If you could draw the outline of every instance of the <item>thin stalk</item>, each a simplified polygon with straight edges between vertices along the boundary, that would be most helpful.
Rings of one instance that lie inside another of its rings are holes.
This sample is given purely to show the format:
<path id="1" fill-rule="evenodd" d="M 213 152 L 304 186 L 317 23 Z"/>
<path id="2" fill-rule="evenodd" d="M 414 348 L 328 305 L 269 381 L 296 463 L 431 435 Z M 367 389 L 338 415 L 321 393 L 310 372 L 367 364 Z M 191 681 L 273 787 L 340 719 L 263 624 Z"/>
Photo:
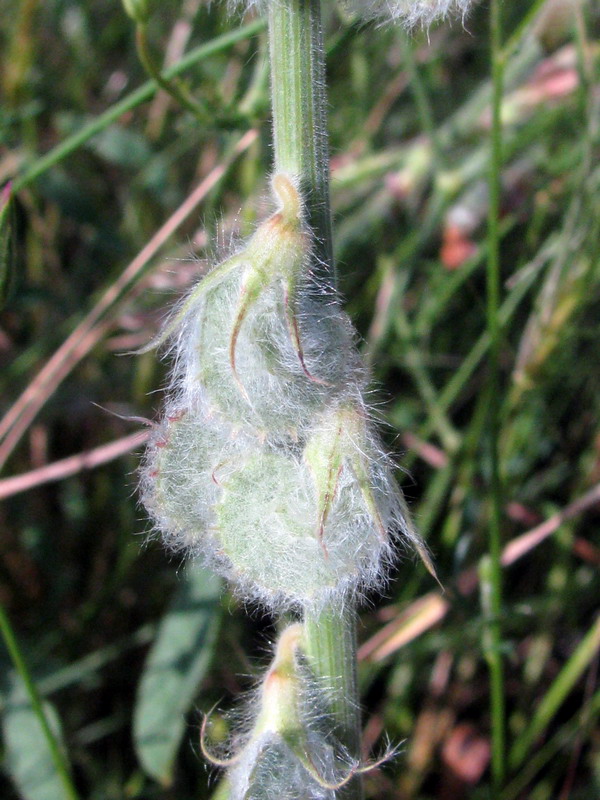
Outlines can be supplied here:
<path id="1" fill-rule="evenodd" d="M 167 78 L 161 72 L 160 66 L 155 63 L 148 40 L 146 24 L 137 24 L 136 29 L 136 46 L 141 63 L 148 74 L 157 84 L 183 107 L 192 113 L 202 122 L 207 122 L 209 115 L 208 109 L 195 100 L 183 86 L 177 82 L 175 78 Z"/>
<path id="2" fill-rule="evenodd" d="M 529 755 L 535 742 L 545 730 L 581 677 L 582 673 L 589 667 L 591 661 L 596 658 L 600 650 L 600 617 L 597 617 L 590 628 L 559 673 L 533 712 L 529 721 L 525 728 L 515 739 L 511 748 L 509 760 L 512 768 L 520 767 Z"/>
<path id="3" fill-rule="evenodd" d="M 547 0 L 533 0 L 531 5 L 522 18 L 515 29 L 506 42 L 503 47 L 501 56 L 504 64 L 506 64 L 522 41 L 524 35 L 541 10 Z"/>
<path id="4" fill-rule="evenodd" d="M 25 687 L 33 710 L 37 717 L 41 728 L 46 739 L 56 772 L 62 784 L 66 800 L 78 800 L 78 795 L 71 778 L 69 768 L 60 746 L 50 726 L 44 710 L 41 698 L 36 686 L 30 674 L 14 634 L 8 616 L 0 603 L 0 630 L 13 664 Z"/>
<path id="5" fill-rule="evenodd" d="M 298 177 L 306 204 L 307 217 L 315 238 L 312 269 L 331 284 L 335 282 L 329 190 L 329 161 L 326 116 L 325 66 L 320 0 L 279 0 L 269 4 L 269 31 L 273 118 L 273 134 L 276 172 L 286 172 Z M 329 691 L 331 710 L 337 737 L 353 757 L 359 757 L 360 719 L 356 673 L 355 612 L 349 605 L 343 612 L 331 606 L 316 615 L 306 615 L 306 647 L 311 666 L 321 685 Z M 347 800 L 362 800 L 362 783 L 358 775 L 339 794 Z"/>
<path id="6" fill-rule="evenodd" d="M 492 79 L 492 115 L 489 190 L 490 197 L 487 242 L 487 330 L 490 342 L 488 391 L 490 400 L 489 411 L 490 503 L 489 538 L 489 612 L 486 616 L 485 648 L 490 674 L 491 754 L 492 781 L 494 792 L 498 793 L 504 781 L 505 771 L 505 715 L 504 670 L 500 647 L 501 641 L 502 580 L 501 549 L 502 490 L 499 460 L 500 407 L 499 364 L 501 337 L 500 302 L 500 218 L 502 151 L 502 128 L 501 113 L 504 72 L 502 56 L 502 36 L 500 0 L 490 0 L 490 44 Z"/>
<path id="7" fill-rule="evenodd" d="M 451 454 L 457 451 L 460 445 L 460 436 L 445 412 L 439 405 L 437 391 L 430 377 L 421 351 L 414 343 L 412 339 L 410 324 L 402 305 L 398 304 L 395 308 L 395 325 L 405 352 L 405 364 L 415 383 L 430 418 L 439 436 L 445 450 Z"/>
<path id="8" fill-rule="evenodd" d="M 443 168 L 443 154 L 439 139 L 434 115 L 427 88 L 420 71 L 415 50 L 414 42 L 406 32 L 401 30 L 401 39 L 405 57 L 404 61 L 409 77 L 409 84 L 412 91 L 423 131 L 430 141 L 432 154 L 432 167 L 435 174 L 439 174 Z"/>

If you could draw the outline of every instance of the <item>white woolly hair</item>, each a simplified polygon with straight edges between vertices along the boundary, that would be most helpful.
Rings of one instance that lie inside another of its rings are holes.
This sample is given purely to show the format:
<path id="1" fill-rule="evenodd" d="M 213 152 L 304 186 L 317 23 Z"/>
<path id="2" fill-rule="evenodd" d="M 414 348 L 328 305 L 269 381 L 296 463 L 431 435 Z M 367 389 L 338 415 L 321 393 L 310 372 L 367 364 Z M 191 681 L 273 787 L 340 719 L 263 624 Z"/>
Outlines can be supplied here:
<path id="1" fill-rule="evenodd" d="M 383 22 L 398 22 L 409 28 L 414 28 L 418 26 L 427 27 L 437 20 L 448 15 L 460 16 L 464 19 L 473 3 L 473 0 L 346 0 L 346 4 L 351 10 L 364 19 L 377 20 Z"/>
<path id="2" fill-rule="evenodd" d="M 254 235 L 230 257 L 212 269 L 174 310 L 161 338 L 169 342 L 169 352 L 174 361 L 169 392 L 179 404 L 191 410 L 197 407 L 199 395 L 208 402 L 208 413 L 216 414 L 234 427 L 244 427 L 261 436 L 297 435 L 317 412 L 336 399 L 354 396 L 366 387 L 366 374 L 357 351 L 354 330 L 333 289 L 314 278 L 310 271 L 311 235 L 302 218 L 302 208 L 294 178 L 276 175 L 272 185 L 283 194 L 280 210 L 258 227 Z M 296 226 L 284 214 L 290 214 L 290 208 L 298 214 Z M 256 285 L 257 280 L 260 288 L 249 291 L 249 284 Z"/>
<path id="3" fill-rule="evenodd" d="M 266 290 L 249 311 L 241 327 L 235 349 L 236 378 L 231 369 L 230 343 L 241 292 L 242 274 L 232 274 L 187 311 L 172 347 L 175 358 L 171 391 L 179 393 L 183 404 L 195 408 L 198 393 L 205 397 L 212 411 L 231 424 L 252 429 L 264 435 L 298 432 L 323 407 L 337 397 L 353 394 L 365 384 L 365 372 L 355 347 L 355 335 L 349 319 L 335 298 L 315 296 L 310 283 L 301 286 L 297 303 L 297 322 L 305 367 L 312 377 L 308 378 L 292 342 L 286 320 L 282 287 L 275 284 Z"/>
<path id="4" fill-rule="evenodd" d="M 436 21 L 450 15 L 465 18 L 473 4 L 474 0 L 342 0 L 343 4 L 359 17 L 366 20 L 374 20 L 384 23 L 399 23 L 408 29 L 419 27 L 428 27 Z M 264 14 L 270 5 L 280 0 L 229 0 L 228 5 L 231 13 L 253 9 Z"/>
<path id="5" fill-rule="evenodd" d="M 318 486 L 301 454 L 301 444 L 290 439 L 284 448 L 241 433 L 234 434 L 216 419 L 168 406 L 164 421 L 154 430 L 141 471 L 141 498 L 166 546 L 172 551 L 200 559 L 233 583 L 233 588 L 243 600 L 279 610 L 321 607 L 325 602 L 342 604 L 384 584 L 397 544 L 419 547 L 420 541 L 408 522 L 402 495 L 393 478 L 390 463 L 373 434 L 359 443 L 345 442 L 345 448 L 363 448 L 356 456 L 364 461 L 377 514 L 385 529 L 383 536 L 366 501 L 349 458 L 344 459 L 327 519 L 320 536 L 319 527 Z"/>
<path id="6" fill-rule="evenodd" d="M 203 413 L 194 412 L 170 401 L 166 407 L 163 418 L 150 437 L 140 469 L 140 498 L 151 518 L 156 534 L 160 535 L 166 547 L 173 552 L 189 553 L 198 551 L 200 541 L 204 539 L 214 520 L 213 508 L 219 496 L 218 474 L 221 467 L 231 462 L 242 443 L 241 439 L 231 436 L 231 432 Z"/>
<path id="7" fill-rule="evenodd" d="M 239 761 L 229 774 L 231 790 L 230 800 L 263 800 L 267 797 L 283 800 L 335 800 L 336 791 L 321 785 L 307 770 L 285 739 L 272 733 L 255 739 L 243 752 Z M 324 739 L 309 735 L 311 755 L 319 754 L 319 762 L 333 762 L 333 752 Z M 325 764 L 331 771 L 330 763 Z"/>

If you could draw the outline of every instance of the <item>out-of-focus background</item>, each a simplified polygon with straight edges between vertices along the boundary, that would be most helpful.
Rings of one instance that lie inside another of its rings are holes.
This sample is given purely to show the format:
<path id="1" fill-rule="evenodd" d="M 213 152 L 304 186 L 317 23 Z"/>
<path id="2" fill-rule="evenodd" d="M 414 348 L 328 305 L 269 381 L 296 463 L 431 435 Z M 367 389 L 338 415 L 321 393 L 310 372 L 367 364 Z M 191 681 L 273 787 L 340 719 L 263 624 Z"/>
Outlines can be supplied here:
<path id="1" fill-rule="evenodd" d="M 160 405 L 167 367 L 154 353 L 131 355 L 155 334 L 168 308 L 237 238 L 248 234 L 265 212 L 271 154 L 265 32 L 257 18 L 226 15 L 223 2 L 165 0 L 149 18 L 149 45 L 155 61 L 180 71 L 180 81 L 205 106 L 203 123 L 148 81 L 136 54 L 133 25 L 116 0 L 0 0 L 0 184 L 13 183 L 2 194 L 0 354 L 3 416 L 0 422 L 0 598 L 13 632 L 82 799 L 209 798 L 219 784 L 197 751 L 201 714 L 217 703 L 226 710 L 264 665 L 273 622 L 255 609 L 249 615 L 199 566 L 190 571 L 145 536 L 149 525 L 136 500 L 136 472 L 143 438 Z M 480 3 L 469 18 L 406 35 L 398 28 L 359 25 L 340 7 L 326 6 L 333 200 L 341 293 L 361 335 L 388 444 L 398 457 L 400 478 L 417 523 L 434 555 L 445 595 L 420 565 L 405 558 L 386 591 L 362 610 L 359 629 L 365 755 L 379 751 L 385 736 L 404 743 L 396 760 L 366 777 L 367 798 L 385 800 L 455 800 L 489 798 L 490 726 L 485 597 L 476 568 L 489 547 L 489 357 L 485 289 L 490 101 L 488 3 Z M 503 573 L 502 649 L 507 703 L 507 777 L 499 800 L 592 800 L 600 795 L 598 570 L 600 566 L 600 265 L 600 15 L 596 4 L 584 0 L 503 3 L 505 85 L 501 215 L 501 430 Z M 45 800 L 68 797 L 21 679 L 0 644 L 3 797 Z M 214 730 L 226 736 L 228 721 L 218 710 Z"/>

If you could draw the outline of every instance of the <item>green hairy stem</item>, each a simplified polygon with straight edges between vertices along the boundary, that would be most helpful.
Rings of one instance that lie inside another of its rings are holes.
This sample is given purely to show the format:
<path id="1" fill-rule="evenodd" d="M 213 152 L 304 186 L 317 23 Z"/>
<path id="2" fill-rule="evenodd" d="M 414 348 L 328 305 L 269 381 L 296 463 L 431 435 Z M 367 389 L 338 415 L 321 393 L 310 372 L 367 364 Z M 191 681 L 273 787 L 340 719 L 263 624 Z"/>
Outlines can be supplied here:
<path id="1" fill-rule="evenodd" d="M 358 756 L 360 749 L 360 712 L 357 682 L 356 639 L 356 614 L 352 607 L 346 606 L 343 611 L 328 608 L 315 615 L 307 614 L 305 620 L 305 634 L 306 646 L 313 671 L 322 685 L 328 686 L 331 698 L 331 712 L 336 724 L 335 736 L 353 755 Z M 363 796 L 361 775 L 357 774 L 348 785 L 339 790 L 339 796 L 349 800 L 360 800 Z"/>
<path id="2" fill-rule="evenodd" d="M 325 64 L 320 0 L 280 0 L 269 4 L 269 32 L 275 161 L 275 170 L 297 175 L 304 194 L 308 220 L 315 237 L 314 269 L 324 265 L 331 280 L 335 281 L 330 203 L 328 138 L 326 122 L 326 97 Z M 360 750 L 360 715 L 356 673 L 355 611 L 349 604 L 342 610 L 337 607 L 306 615 L 305 630 L 306 645 L 312 668 L 333 699 L 331 711 L 337 727 L 336 738 L 357 758 Z M 361 779 L 358 775 L 338 793 L 345 798 L 359 800 L 363 795 Z"/>
<path id="3" fill-rule="evenodd" d="M 307 208 L 309 224 L 315 236 L 315 262 L 334 276 L 329 183 L 329 159 L 326 120 L 326 92 L 324 51 L 320 0 L 280 0 L 269 4 L 268 15 L 275 160 L 275 171 L 288 173 L 298 177 Z"/>

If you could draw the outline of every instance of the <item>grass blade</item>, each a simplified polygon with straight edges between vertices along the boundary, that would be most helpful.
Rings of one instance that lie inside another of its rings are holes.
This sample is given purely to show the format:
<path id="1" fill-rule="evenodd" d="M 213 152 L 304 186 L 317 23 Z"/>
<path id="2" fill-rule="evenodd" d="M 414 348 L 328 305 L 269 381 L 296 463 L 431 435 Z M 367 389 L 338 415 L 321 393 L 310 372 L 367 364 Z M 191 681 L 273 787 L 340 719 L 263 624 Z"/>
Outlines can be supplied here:
<path id="1" fill-rule="evenodd" d="M 513 770 L 521 765 L 530 752 L 532 746 L 545 729 L 594 657 L 600 649 L 600 616 L 591 627 L 544 696 L 534 713 L 530 723 L 516 739 L 511 750 L 509 760 L 510 766 Z"/>
<path id="2" fill-rule="evenodd" d="M 60 792 L 55 796 L 72 800 L 77 800 L 78 796 L 71 779 L 68 764 L 52 724 L 56 724 L 55 715 L 50 710 L 51 717 L 47 716 L 48 706 L 44 706 L 24 660 L 4 608 L 0 604 L 0 629 L 12 661 L 25 689 L 19 688 L 20 701 L 14 704 L 8 703 L 4 720 L 8 768 L 27 800 L 50 800 L 54 796 L 49 793 L 43 795 L 41 787 L 49 781 L 48 785 L 60 787 Z M 33 765 L 28 759 L 36 757 Z"/>
<path id="3" fill-rule="evenodd" d="M 20 176 L 14 182 L 13 189 L 15 193 L 29 185 L 48 170 L 74 152 L 97 134 L 104 130 L 126 113 L 152 98 L 159 88 L 154 80 L 150 80 L 132 92 L 63 141 L 42 157 L 38 159 Z M 254 36 L 266 26 L 262 20 L 257 20 L 244 27 L 226 34 L 196 48 L 174 65 L 165 71 L 164 76 L 167 80 L 175 77 L 200 61 L 225 49 L 244 39 Z"/>

